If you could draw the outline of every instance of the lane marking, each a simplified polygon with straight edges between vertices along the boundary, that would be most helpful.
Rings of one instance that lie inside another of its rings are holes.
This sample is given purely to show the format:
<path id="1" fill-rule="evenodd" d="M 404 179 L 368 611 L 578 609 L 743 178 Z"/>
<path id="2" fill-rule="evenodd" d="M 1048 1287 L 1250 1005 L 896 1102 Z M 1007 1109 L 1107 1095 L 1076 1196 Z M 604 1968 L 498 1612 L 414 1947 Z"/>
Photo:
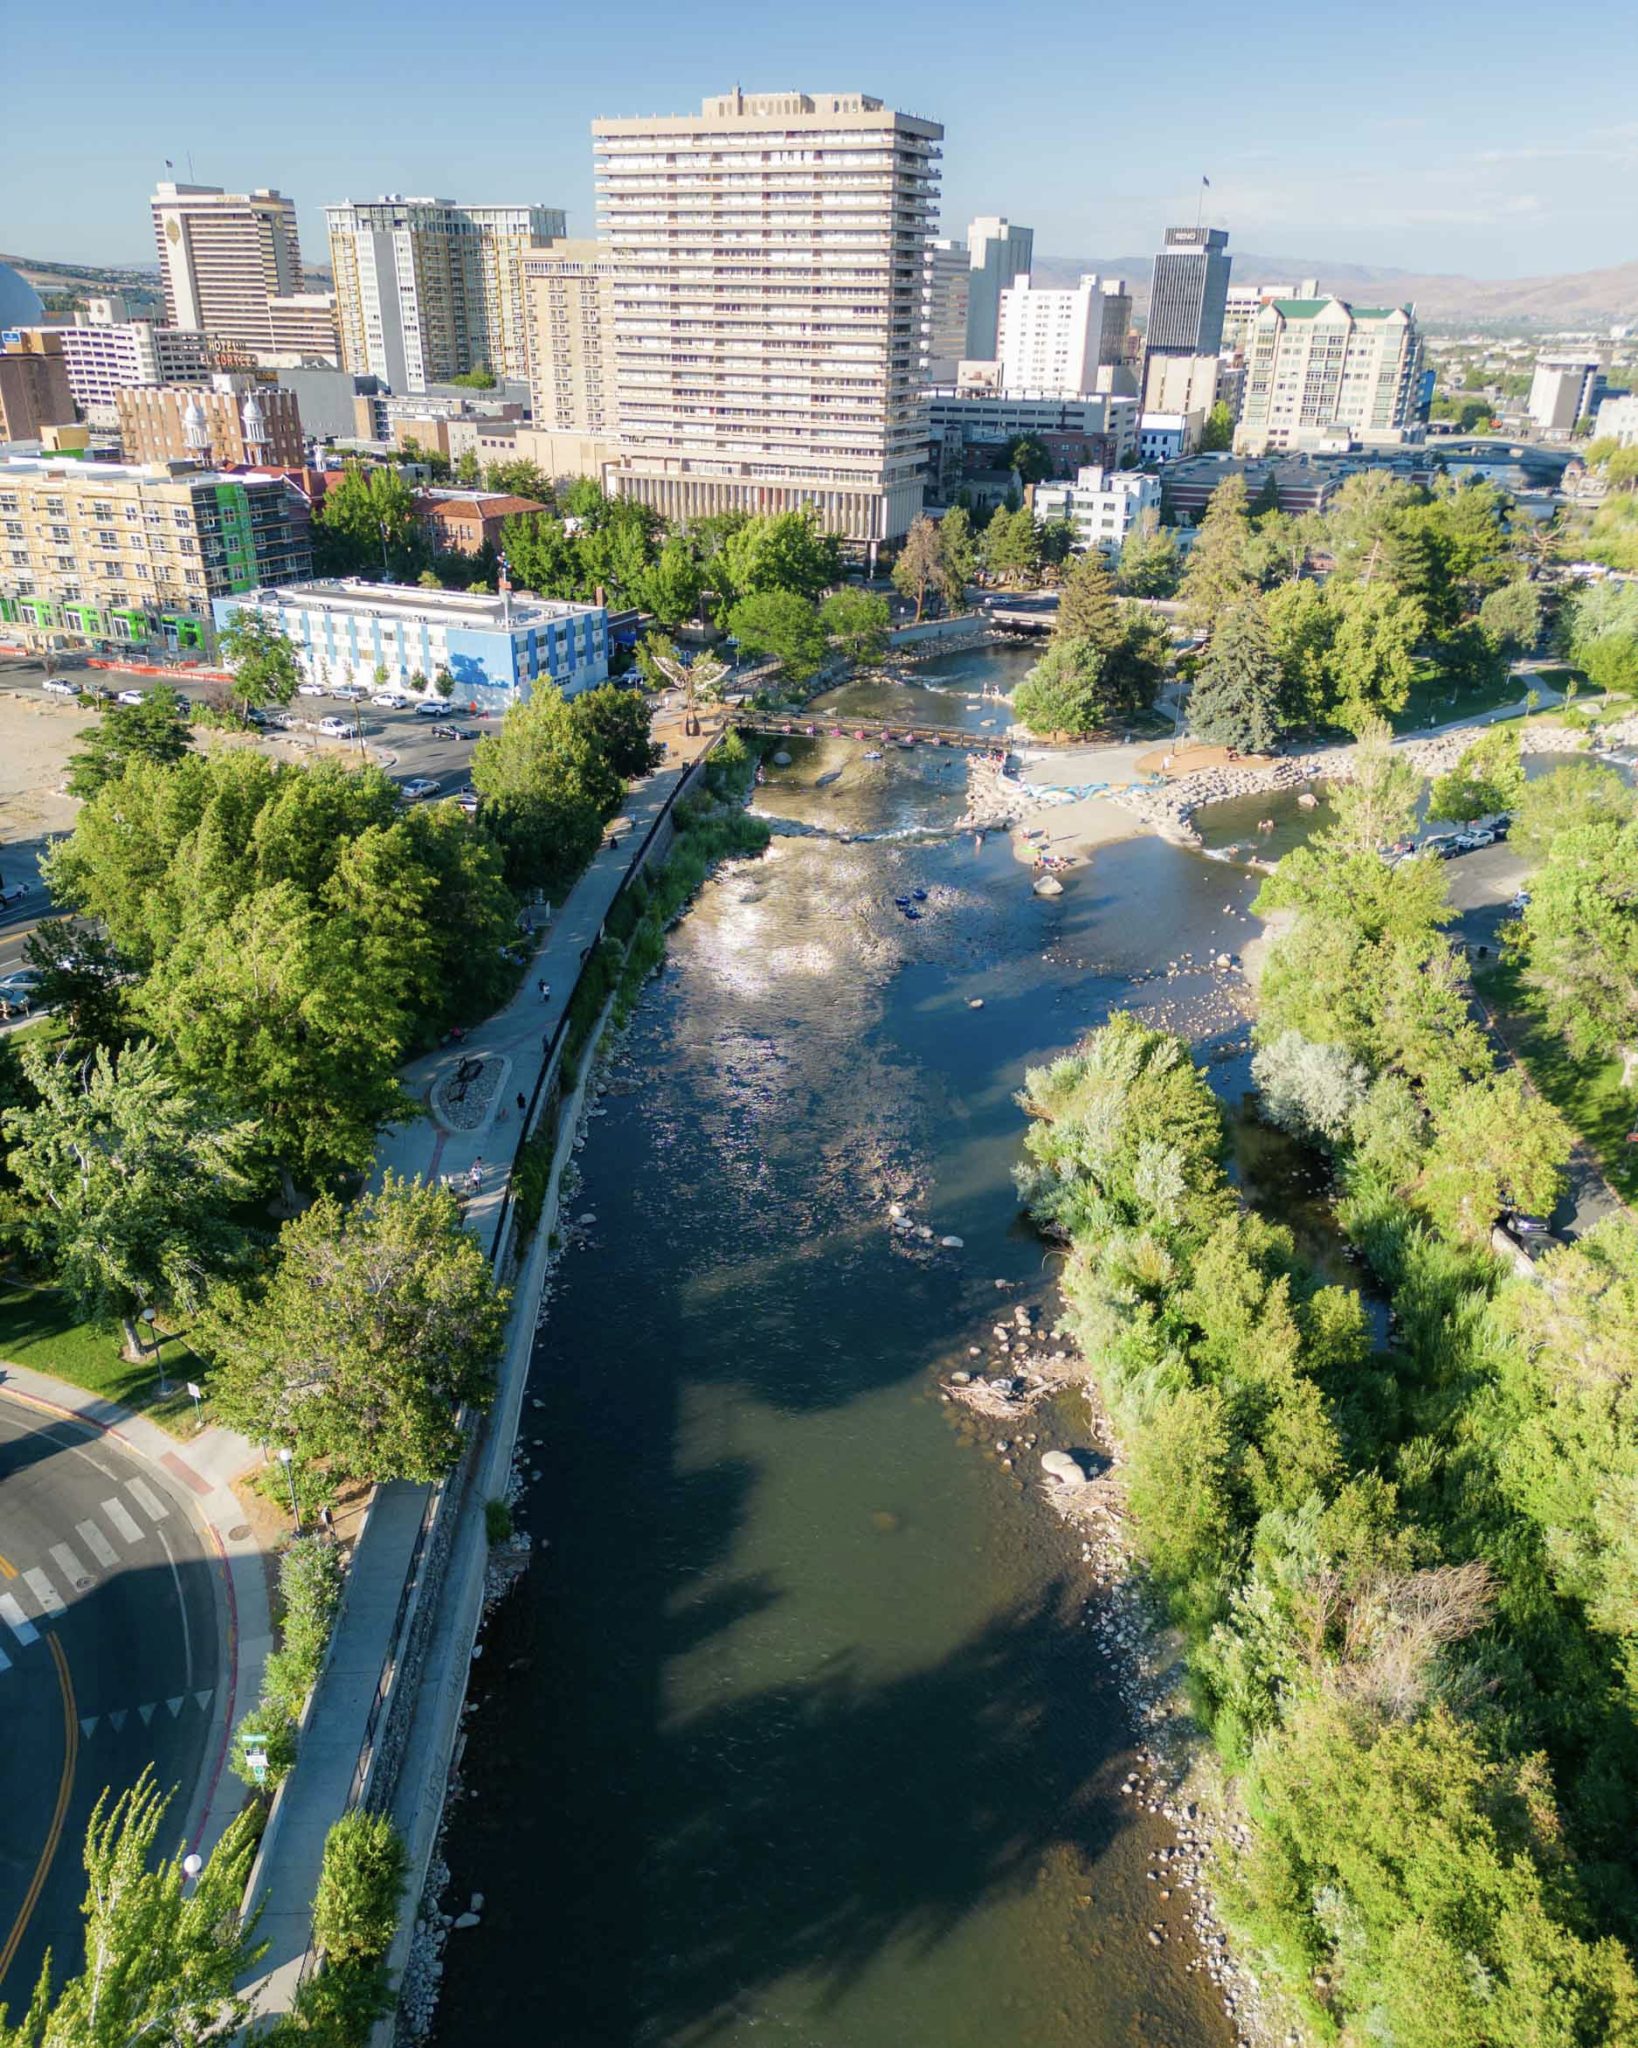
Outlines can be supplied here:
<path id="1" fill-rule="evenodd" d="M 128 1543 L 136 1543 L 143 1540 L 144 1532 L 119 1499 L 115 1497 L 104 1501 L 101 1505 L 101 1510 L 117 1533 Z"/>
<path id="2" fill-rule="evenodd" d="M 24 1570 L 23 1579 L 33 1593 L 44 1614 L 57 1620 L 67 1613 L 67 1607 L 58 1594 L 52 1581 L 44 1571 L 38 1568 Z"/>
<path id="3" fill-rule="evenodd" d="M 130 1710 L 112 1710 L 107 1717 L 116 1733 L 122 1732 Z"/>
<path id="4" fill-rule="evenodd" d="M 100 1720 L 101 1716 L 93 1716 L 89 1717 L 82 1717 L 79 1724 L 85 1738 L 89 1739 L 92 1735 Z"/>
<path id="5" fill-rule="evenodd" d="M 185 1688 L 192 1690 L 194 1677 L 194 1664 L 191 1631 L 182 1584 L 174 1555 L 162 1529 L 155 1530 L 165 1551 L 175 1590 L 182 1632 L 185 1667 Z"/>
<path id="6" fill-rule="evenodd" d="M 144 1726 L 149 1725 L 156 1708 L 153 1702 L 139 1706 L 137 1710 Z"/>
<path id="7" fill-rule="evenodd" d="M 169 1506 L 140 1478 L 132 1478 L 127 1481 L 127 1489 L 133 1495 L 150 1519 L 157 1523 L 169 1514 Z"/>
<path id="8" fill-rule="evenodd" d="M 5 1977 L 24 1934 L 47 1877 L 59 1843 L 73 1785 L 78 1749 L 79 1735 L 74 1694 L 66 1657 L 59 1641 L 54 1636 L 47 1639 L 57 1670 L 64 1715 L 64 1757 L 56 1804 L 33 1879 L 0 1955 L 0 1981 Z"/>
<path id="9" fill-rule="evenodd" d="M 16 1599 L 10 1594 L 0 1595 L 0 1616 L 10 1628 L 20 1644 L 27 1646 L 38 1640 L 38 1632 L 24 1613 Z"/>
<path id="10" fill-rule="evenodd" d="M 99 1564 L 105 1568 L 114 1568 L 118 1562 L 117 1554 L 95 1523 L 84 1521 L 76 1525 L 76 1533 Z"/>
<path id="11" fill-rule="evenodd" d="M 184 1703 L 183 1696 L 177 1696 L 167 1700 L 165 1703 L 173 1719 L 178 1718 Z"/>
<path id="12" fill-rule="evenodd" d="M 72 1548 L 65 1543 L 51 1546 L 51 1555 L 72 1586 L 92 1576 Z"/>
<path id="13" fill-rule="evenodd" d="M 0 1554 L 0 1576 L 8 1580 L 13 1579 L 17 1576 L 16 1570 L 4 1556 Z"/>

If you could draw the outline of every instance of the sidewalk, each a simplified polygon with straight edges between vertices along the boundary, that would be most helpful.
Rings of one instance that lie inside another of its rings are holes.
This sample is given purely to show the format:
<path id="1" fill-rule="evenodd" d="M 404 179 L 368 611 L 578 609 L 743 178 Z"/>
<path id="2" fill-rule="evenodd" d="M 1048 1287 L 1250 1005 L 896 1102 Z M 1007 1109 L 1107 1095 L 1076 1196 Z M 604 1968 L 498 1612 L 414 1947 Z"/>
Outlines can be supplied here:
<path id="1" fill-rule="evenodd" d="M 238 1433 L 213 1424 L 189 1441 L 179 1440 L 137 1412 L 29 1368 L 7 1364 L 0 1373 L 4 1392 L 53 1412 L 65 1414 L 118 1439 L 125 1448 L 159 1466 L 183 1486 L 214 1543 L 222 1570 L 217 1609 L 223 1644 L 223 1679 L 214 1707 L 216 1729 L 202 1773 L 187 1807 L 185 1834 L 190 1847 L 207 1856 L 244 1802 L 244 1786 L 225 1768 L 228 1745 L 238 1713 L 260 1690 L 263 1667 L 272 1645 L 263 1551 L 248 1526 L 230 1481 L 261 1460 L 258 1448 Z"/>
<path id="2" fill-rule="evenodd" d="M 350 1565 L 327 1665 L 314 1694 L 296 1768 L 284 1782 L 250 1882 L 249 1901 L 265 1903 L 260 1932 L 271 1944 L 252 1986 L 255 2012 L 270 2015 L 290 2008 L 311 1934 L 311 1908 L 328 1830 L 347 1808 L 384 1664 L 391 1649 L 416 1537 L 433 1489 L 401 1482 L 378 1489 Z M 467 1227 L 487 1246 L 496 1226 L 519 1130 L 516 1096 L 530 1097 L 577 979 L 583 955 L 595 943 L 611 902 L 674 788 L 716 736 L 714 728 L 682 744 L 674 734 L 666 766 L 629 791 L 621 816 L 630 823 L 614 848 L 601 847 L 554 915 L 522 988 L 506 1007 L 471 1030 L 459 1044 L 426 1056 L 402 1071 L 406 1089 L 425 1105 L 433 1084 L 467 1056 L 499 1056 L 505 1064 L 480 1122 L 472 1131 L 450 1131 L 429 1114 L 383 1132 L 377 1152 L 377 1171 L 430 1180 L 480 1165 L 480 1184 L 466 1206 Z M 426 1666 L 428 1684 L 448 1678 L 439 1665 L 457 1655 L 446 1627 L 440 1630 Z M 525 1358 L 533 1343 L 533 1307 L 526 1317 Z M 444 1768 L 433 1763 L 440 1799 Z M 463 1691 L 466 1672 L 463 1646 L 458 1676 Z"/>

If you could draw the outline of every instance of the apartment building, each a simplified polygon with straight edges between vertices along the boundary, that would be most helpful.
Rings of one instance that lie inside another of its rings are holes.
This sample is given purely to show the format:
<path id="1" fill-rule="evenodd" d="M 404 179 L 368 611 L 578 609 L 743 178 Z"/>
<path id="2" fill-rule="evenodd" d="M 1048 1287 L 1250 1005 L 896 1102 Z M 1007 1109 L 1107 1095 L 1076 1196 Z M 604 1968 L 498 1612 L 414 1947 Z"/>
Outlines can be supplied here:
<path id="1" fill-rule="evenodd" d="M 605 681 L 608 675 L 608 614 L 604 606 L 506 595 L 494 596 L 342 579 L 298 582 L 217 599 L 214 609 L 218 630 L 240 611 L 255 610 L 289 636 L 306 675 L 319 682 L 372 685 L 381 669 L 398 686 L 422 687 L 444 670 L 455 680 L 455 702 L 481 710 L 502 710 L 513 700 L 528 697 L 535 683 L 551 684 L 570 696 Z"/>
<path id="2" fill-rule="evenodd" d="M 866 544 L 903 534 L 920 508 L 925 437 L 917 405 L 924 250 L 935 206 L 942 127 L 859 93 L 734 92 L 707 99 L 698 115 L 593 122 L 601 224 L 614 259 L 613 353 L 620 454 L 612 484 L 671 516 L 811 507 L 829 529 Z"/>
<path id="3" fill-rule="evenodd" d="M 498 492 L 435 489 L 418 492 L 415 501 L 415 517 L 435 547 L 447 551 L 476 555 L 487 544 L 499 547 L 506 522 L 514 518 L 547 512 L 547 505 L 526 497 Z"/>
<path id="4" fill-rule="evenodd" d="M 529 351 L 524 258 L 539 245 L 565 236 L 563 210 L 541 206 L 468 206 L 445 200 L 391 195 L 369 203 L 346 202 L 326 209 L 342 360 L 348 370 L 380 376 L 396 392 L 421 392 L 445 379 L 485 367 L 498 378 L 528 379 Z"/>
<path id="5" fill-rule="evenodd" d="M 339 363 L 340 349 L 336 318 L 335 294 L 324 292 L 301 292 L 270 298 L 268 309 L 271 340 L 268 353 L 275 357 Z"/>
<path id="6" fill-rule="evenodd" d="M 1605 356 L 1590 351 L 1584 354 L 1541 355 L 1535 362 L 1526 409 L 1535 428 L 1546 437 L 1568 438 L 1579 420 L 1596 415 L 1607 393 Z"/>
<path id="7" fill-rule="evenodd" d="M 191 386 L 145 386 L 121 389 L 116 396 L 122 454 L 129 463 L 197 461 L 202 466 L 301 467 L 305 460 L 305 439 L 296 393 L 240 374 L 217 373 L 210 388 Z"/>
<path id="8" fill-rule="evenodd" d="M 34 646 L 73 642 L 133 647 L 208 648 L 212 639 L 211 601 L 216 597 L 311 574 L 308 513 L 300 497 L 277 478 L 230 477 L 178 466 L 89 464 L 77 459 L 37 458 L 0 463 L 0 622 Z"/>
<path id="9" fill-rule="evenodd" d="M 268 301 L 302 292 L 303 280 L 294 202 L 270 187 L 235 195 L 214 187 L 162 181 L 150 201 L 169 326 L 196 330 L 251 352 L 274 347 Z"/>
<path id="10" fill-rule="evenodd" d="M 999 466 L 1010 444 L 1024 435 L 1040 441 L 1064 476 L 1092 463 L 1114 471 L 1136 449 L 1139 407 L 1134 397 L 1104 393 L 1066 397 L 1048 393 L 984 391 L 962 388 L 930 391 L 924 395 L 923 412 L 929 444 L 926 493 L 933 504 L 952 504 L 975 468 Z"/>
<path id="11" fill-rule="evenodd" d="M 1081 468 L 1072 482 L 1043 482 L 1035 487 L 1033 509 L 1038 521 L 1067 519 L 1075 529 L 1077 550 L 1084 553 L 1094 546 L 1110 557 L 1117 556 L 1129 533 L 1159 525 L 1162 489 L 1157 477 L 1138 471 L 1112 471 L 1097 465 Z"/>
<path id="12" fill-rule="evenodd" d="M 531 409 L 534 424 L 548 431 L 613 437 L 616 416 L 611 374 L 614 261 L 609 249 L 596 241 L 565 239 L 525 253 L 522 260 Z"/>
<path id="13" fill-rule="evenodd" d="M 1230 354 L 1241 352 L 1247 345 L 1252 327 L 1262 307 L 1278 299 L 1314 299 L 1322 296 L 1317 277 L 1295 283 L 1227 284 L 1220 351 Z"/>
<path id="14" fill-rule="evenodd" d="M 5 330 L 0 336 L 0 442 L 38 441 L 46 427 L 74 423 L 76 415 L 59 329 L 31 327 Z"/>
<path id="15" fill-rule="evenodd" d="M 1132 312 L 1132 300 L 1124 280 L 1084 275 L 1072 290 L 1037 287 L 1026 273 L 1000 292 L 998 347 L 1002 390 L 1035 390 L 1072 398 L 1098 389 L 1098 368 L 1121 363 Z"/>
<path id="16" fill-rule="evenodd" d="M 1420 338 L 1410 308 L 1357 308 L 1332 296 L 1318 299 L 1273 301 L 1258 312 L 1248 345 L 1241 415 L 1234 439 L 1235 453 L 1259 455 L 1274 450 L 1402 443 L 1419 435 L 1416 407 L 1422 359 Z"/>
<path id="17" fill-rule="evenodd" d="M 1613 438 L 1624 448 L 1638 446 L 1638 394 L 1622 393 L 1605 397 L 1598 408 L 1594 431 L 1598 438 Z"/>
<path id="18" fill-rule="evenodd" d="M 212 355 L 203 331 L 168 328 L 143 319 L 94 324 L 81 318 L 75 325 L 48 330 L 59 340 L 70 391 L 86 422 L 103 429 L 118 425 L 117 394 L 123 388 L 146 384 L 205 384 L 211 375 Z"/>
<path id="19" fill-rule="evenodd" d="M 984 216 L 970 222 L 967 241 L 969 270 L 965 360 L 994 361 L 999 355 L 1000 295 L 1020 276 L 1030 273 L 1033 261 L 1033 229 L 1010 223 L 1005 217 Z"/>
<path id="20" fill-rule="evenodd" d="M 1196 226 L 1166 228 L 1163 247 L 1155 258 L 1146 339 L 1149 352 L 1191 355 L 1216 354 L 1220 347 L 1231 263 L 1226 247 L 1228 238 L 1226 230 Z"/>
<path id="21" fill-rule="evenodd" d="M 954 383 L 960 362 L 965 358 L 971 275 L 970 258 L 966 243 L 955 238 L 932 239 L 926 244 L 922 298 L 922 368 L 925 381 L 933 385 Z"/>

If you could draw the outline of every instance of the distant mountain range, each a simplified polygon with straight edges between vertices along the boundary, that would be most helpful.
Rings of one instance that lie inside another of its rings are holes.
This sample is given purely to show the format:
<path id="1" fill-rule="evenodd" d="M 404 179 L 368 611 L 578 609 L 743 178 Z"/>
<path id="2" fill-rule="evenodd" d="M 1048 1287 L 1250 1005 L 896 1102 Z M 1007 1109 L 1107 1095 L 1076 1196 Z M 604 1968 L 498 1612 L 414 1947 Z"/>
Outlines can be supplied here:
<path id="1" fill-rule="evenodd" d="M 1231 248 L 1235 283 L 1292 283 L 1317 276 L 1322 290 L 1341 296 L 1394 304 L 1414 302 L 1423 324 L 1441 327 L 1587 327 L 1638 319 L 1638 260 L 1595 271 L 1507 280 L 1483 280 L 1451 275 L 1409 273 L 1393 268 L 1346 263 L 1312 257 L 1270 256 Z M 1136 311 L 1146 311 L 1153 255 L 1115 258 L 1040 257 L 1035 266 L 1036 281 L 1057 286 L 1073 284 L 1082 273 L 1124 276 L 1132 287 Z"/>

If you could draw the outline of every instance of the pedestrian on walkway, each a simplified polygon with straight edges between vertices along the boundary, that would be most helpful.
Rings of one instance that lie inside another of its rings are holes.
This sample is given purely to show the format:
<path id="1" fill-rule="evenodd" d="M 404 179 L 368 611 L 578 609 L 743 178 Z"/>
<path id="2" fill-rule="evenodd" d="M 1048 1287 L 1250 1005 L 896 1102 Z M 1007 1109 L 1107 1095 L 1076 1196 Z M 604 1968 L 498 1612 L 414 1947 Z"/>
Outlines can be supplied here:
<path id="1" fill-rule="evenodd" d="M 467 1179 L 469 1188 L 475 1193 L 481 1186 L 483 1175 L 483 1165 L 481 1156 L 476 1159 L 468 1170 Z"/>
<path id="2" fill-rule="evenodd" d="M 550 987 L 548 981 L 544 978 L 539 978 L 537 985 L 540 997 L 543 1001 L 549 999 L 550 993 Z"/>
<path id="3" fill-rule="evenodd" d="M 526 1095 L 520 1090 L 516 1097 L 516 1105 L 520 1114 L 526 1111 L 527 1105 Z"/>

